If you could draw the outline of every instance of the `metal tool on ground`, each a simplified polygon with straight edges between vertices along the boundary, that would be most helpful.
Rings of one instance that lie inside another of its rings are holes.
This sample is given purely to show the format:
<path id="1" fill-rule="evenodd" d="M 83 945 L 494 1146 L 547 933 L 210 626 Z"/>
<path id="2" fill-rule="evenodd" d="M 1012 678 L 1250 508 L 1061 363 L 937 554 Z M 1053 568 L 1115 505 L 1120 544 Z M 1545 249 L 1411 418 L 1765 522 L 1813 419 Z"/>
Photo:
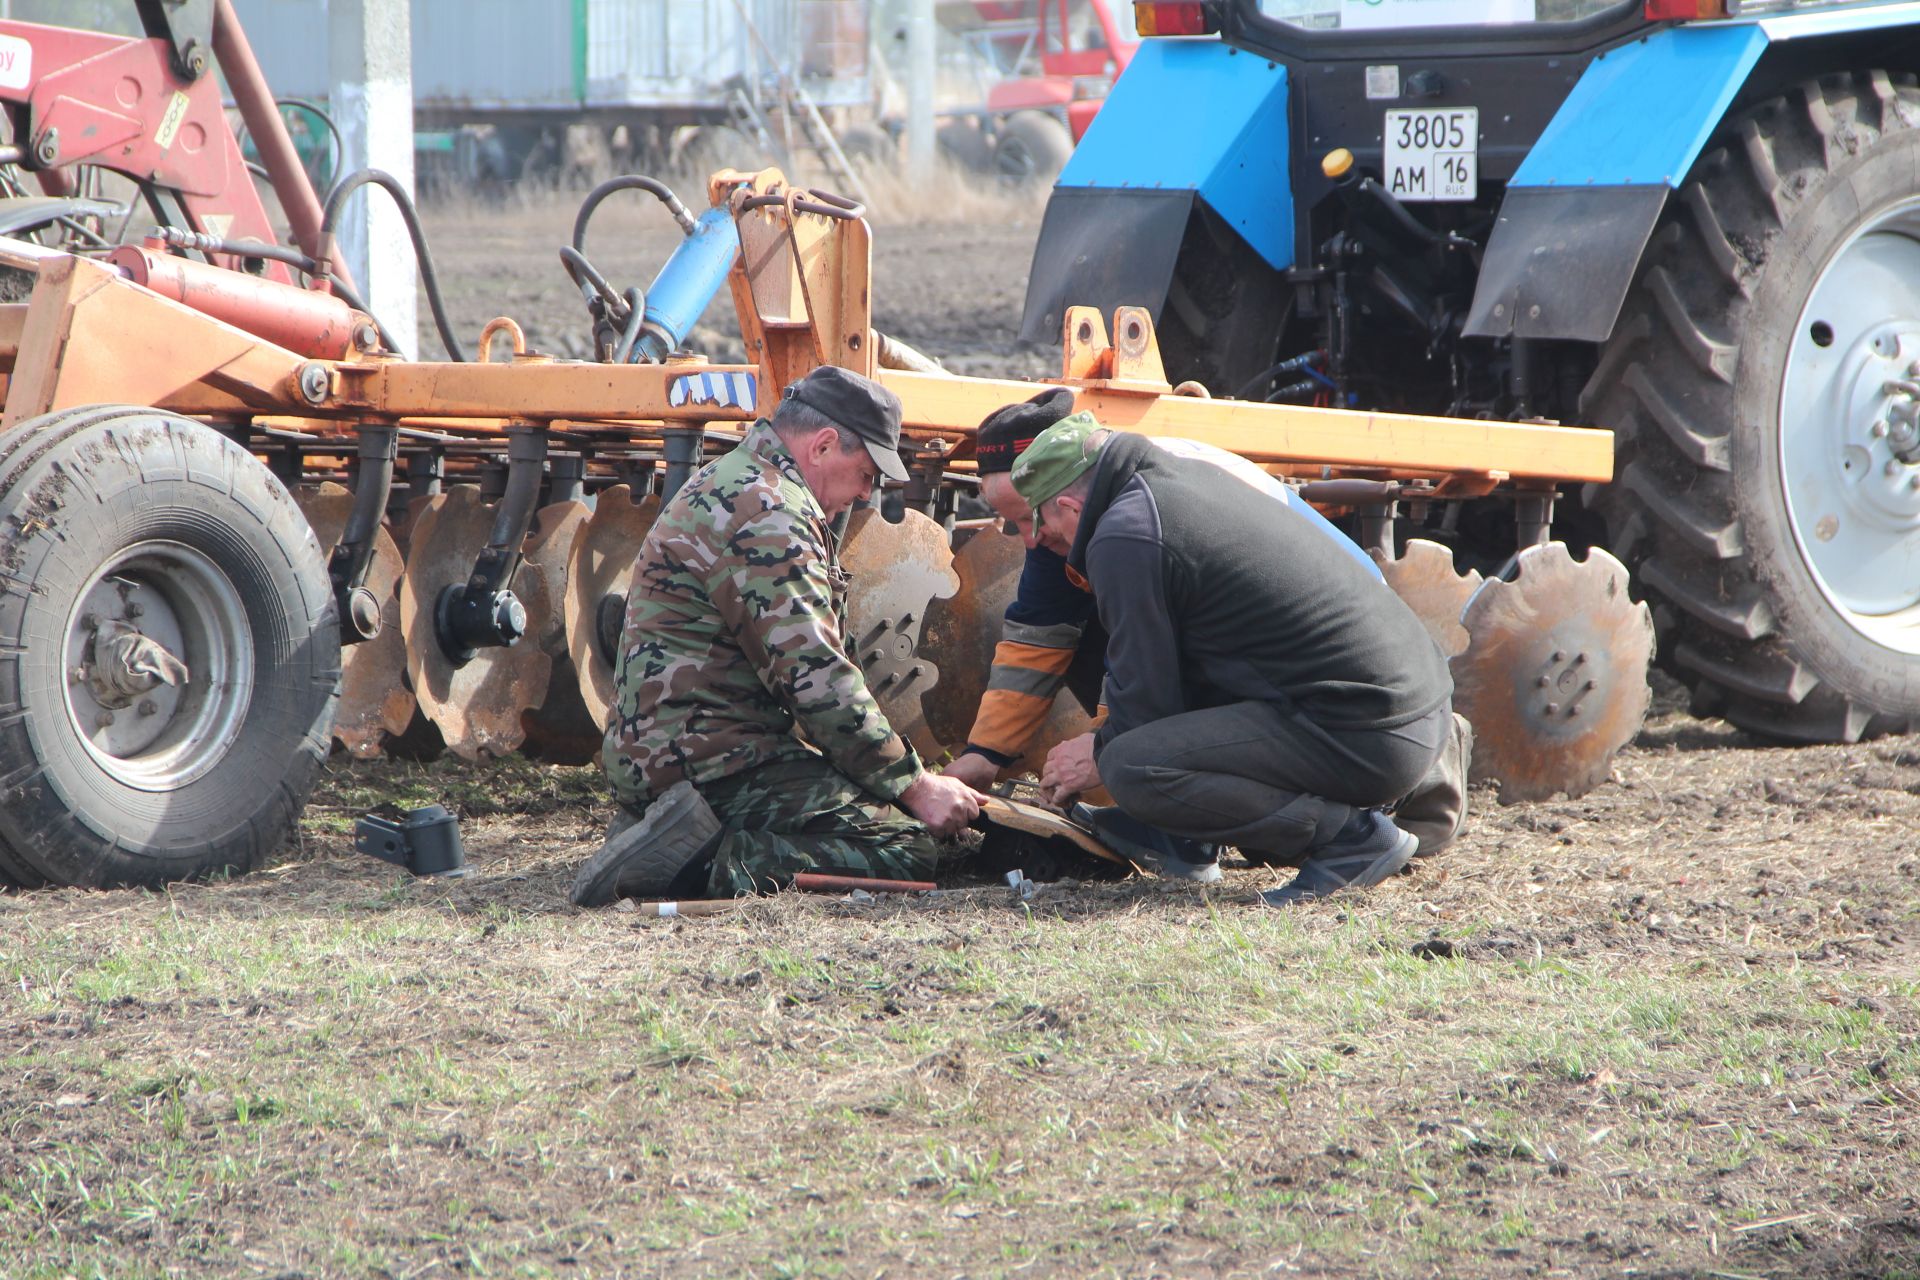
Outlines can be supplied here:
<path id="1" fill-rule="evenodd" d="M 390 818 L 377 812 L 360 817 L 355 824 L 355 849 L 359 852 L 405 868 L 413 875 L 459 878 L 471 875 L 456 818 L 442 806 L 434 803 Z"/>

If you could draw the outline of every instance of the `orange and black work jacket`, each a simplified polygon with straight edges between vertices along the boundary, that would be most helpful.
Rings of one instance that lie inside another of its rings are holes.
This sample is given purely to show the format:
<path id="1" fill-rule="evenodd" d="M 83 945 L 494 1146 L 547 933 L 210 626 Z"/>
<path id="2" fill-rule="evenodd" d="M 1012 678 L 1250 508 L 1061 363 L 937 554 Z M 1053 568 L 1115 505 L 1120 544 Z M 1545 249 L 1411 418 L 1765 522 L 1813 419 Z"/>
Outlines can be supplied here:
<path id="1" fill-rule="evenodd" d="M 981 754 L 1003 769 L 1024 754 L 1043 726 L 1094 612 L 1094 602 L 1083 583 L 1070 579 L 1065 557 L 1046 548 L 1029 548 L 1014 601 L 1006 611 L 1001 641 L 996 646 L 988 688 L 983 697 L 964 753 Z"/>

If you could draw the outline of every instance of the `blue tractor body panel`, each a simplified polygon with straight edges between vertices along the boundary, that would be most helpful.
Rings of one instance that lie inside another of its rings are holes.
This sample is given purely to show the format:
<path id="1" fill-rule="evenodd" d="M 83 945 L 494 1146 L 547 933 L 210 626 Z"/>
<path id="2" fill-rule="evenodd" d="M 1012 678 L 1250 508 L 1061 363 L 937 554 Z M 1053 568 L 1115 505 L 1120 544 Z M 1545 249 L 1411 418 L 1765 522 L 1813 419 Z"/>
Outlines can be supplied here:
<path id="1" fill-rule="evenodd" d="M 1192 191 L 1218 213 L 1275 269 L 1293 265 L 1294 215 L 1289 180 L 1288 76 L 1285 67 L 1215 40 L 1150 40 L 1143 43 L 1062 172 L 1056 187 Z"/>
<path id="2" fill-rule="evenodd" d="M 1667 27 L 1594 58 L 1514 177 L 1511 187 L 1680 184 L 1769 42 L 1758 25 Z"/>

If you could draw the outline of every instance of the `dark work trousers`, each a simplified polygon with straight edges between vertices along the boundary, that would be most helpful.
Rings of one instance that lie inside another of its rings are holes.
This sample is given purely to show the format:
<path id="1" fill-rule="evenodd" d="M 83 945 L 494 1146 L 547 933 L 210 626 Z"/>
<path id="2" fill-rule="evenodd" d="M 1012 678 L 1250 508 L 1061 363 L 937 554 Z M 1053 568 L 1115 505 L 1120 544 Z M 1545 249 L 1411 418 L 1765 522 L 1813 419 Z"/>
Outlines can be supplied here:
<path id="1" fill-rule="evenodd" d="M 1359 809 L 1384 806 L 1400 799 L 1421 782 L 1447 740 L 1452 725 L 1450 704 L 1406 725 L 1390 729 L 1353 731 L 1324 728 L 1298 712 L 1262 702 L 1244 702 L 1167 717 L 1115 737 L 1096 758 L 1102 782 L 1125 813 L 1171 834 L 1234 847 L 1276 861 L 1289 861 L 1331 839 Z"/>

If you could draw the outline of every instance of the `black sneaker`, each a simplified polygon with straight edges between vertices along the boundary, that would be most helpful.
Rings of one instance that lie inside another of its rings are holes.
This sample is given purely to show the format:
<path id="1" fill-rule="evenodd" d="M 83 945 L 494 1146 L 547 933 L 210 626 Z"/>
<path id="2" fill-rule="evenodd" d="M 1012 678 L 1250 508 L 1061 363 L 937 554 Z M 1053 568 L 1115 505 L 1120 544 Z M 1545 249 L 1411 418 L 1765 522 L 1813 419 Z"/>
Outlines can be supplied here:
<path id="1" fill-rule="evenodd" d="M 656 798 L 639 818 L 622 806 L 609 827 L 607 837 L 598 852 L 579 870 L 570 895 L 573 904 L 588 907 L 603 906 L 621 897 L 660 897 L 684 890 L 687 871 L 703 859 L 710 860 L 723 834 L 722 824 L 690 782 L 683 781 Z"/>
<path id="2" fill-rule="evenodd" d="M 1094 807 L 1081 803 L 1075 805 L 1068 816 L 1087 828 L 1106 845 L 1161 877 L 1215 884 L 1222 879 L 1217 846 L 1174 836 L 1130 817 L 1117 806 Z"/>
<path id="3" fill-rule="evenodd" d="M 1418 838 L 1396 826 L 1386 815 L 1376 810 L 1361 810 L 1329 842 L 1309 851 L 1295 879 L 1283 888 L 1264 891 L 1261 898 L 1270 906 L 1282 907 L 1331 895 L 1342 890 L 1371 887 L 1408 866 L 1418 846 Z"/>

